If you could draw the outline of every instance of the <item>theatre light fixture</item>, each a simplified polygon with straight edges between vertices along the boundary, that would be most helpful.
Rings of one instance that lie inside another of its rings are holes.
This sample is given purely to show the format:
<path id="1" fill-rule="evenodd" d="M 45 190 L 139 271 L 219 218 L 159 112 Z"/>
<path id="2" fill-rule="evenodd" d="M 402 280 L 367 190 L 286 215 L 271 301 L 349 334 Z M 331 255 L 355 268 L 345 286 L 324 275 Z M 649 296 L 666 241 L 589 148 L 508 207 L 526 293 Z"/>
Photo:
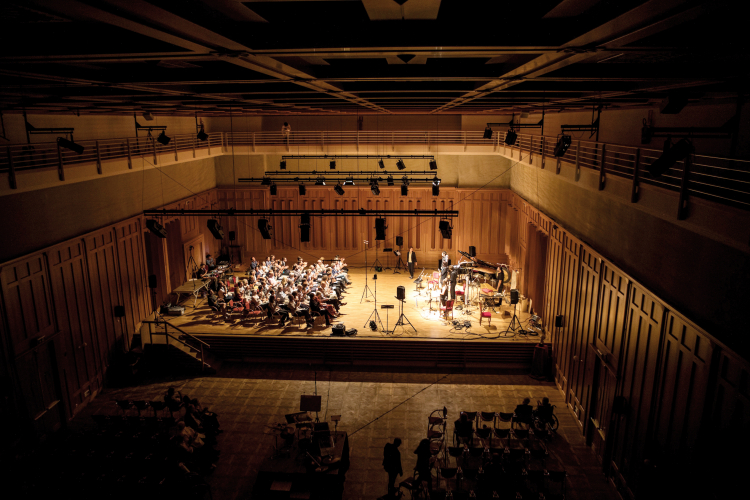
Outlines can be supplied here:
<path id="1" fill-rule="evenodd" d="M 675 144 L 671 146 L 671 141 L 667 139 L 664 145 L 664 150 L 661 156 L 652 163 L 647 168 L 652 177 L 658 177 L 665 173 L 677 162 L 684 159 L 693 152 L 693 145 L 689 140 L 683 138 Z"/>
<path id="2" fill-rule="evenodd" d="M 315 185 L 325 186 L 326 185 L 325 178 L 321 176 L 319 176 L 315 181 Z"/>
<path id="3" fill-rule="evenodd" d="M 270 177 L 266 177 L 268 176 L 262 178 L 261 183 L 262 187 L 264 185 L 271 185 L 271 181 Z"/>
<path id="4" fill-rule="evenodd" d="M 336 162 L 335 160 L 331 160 L 329 164 L 331 170 L 336 168 Z"/>
<path id="5" fill-rule="evenodd" d="M 355 185 L 354 180 L 352 176 L 348 176 L 345 180 L 343 185 L 350 185 L 354 186 Z"/>
<path id="6" fill-rule="evenodd" d="M 269 225 L 269 221 L 263 218 L 258 220 L 258 228 L 261 233 L 263 239 L 271 239 L 271 235 L 270 232 L 273 227 Z"/>
<path id="7" fill-rule="evenodd" d="M 370 183 L 370 188 L 372 193 L 376 196 L 380 194 L 380 191 L 377 179 L 372 179 Z"/>
<path id="8" fill-rule="evenodd" d="M 570 135 L 562 134 L 558 140 L 554 149 L 554 157 L 562 157 L 568 149 L 572 143 L 572 139 Z"/>
<path id="9" fill-rule="evenodd" d="M 394 181 L 393 176 L 389 175 L 387 178 L 387 185 L 390 186 L 394 186 Z"/>
<path id="10" fill-rule="evenodd" d="M 306 193 L 306 188 L 304 184 L 300 183 L 298 187 L 299 191 L 299 195 L 305 195 Z"/>
<path id="11" fill-rule="evenodd" d="M 378 163 L 379 168 L 384 169 L 385 167 L 384 162 L 381 158 L 380 160 L 379 158 Z"/>
<path id="12" fill-rule="evenodd" d="M 344 190 L 341 184 L 337 184 L 334 188 L 334 190 L 337 194 L 342 195 L 344 194 Z"/>
<path id="13" fill-rule="evenodd" d="M 401 159 L 399 159 L 396 164 L 397 168 L 400 170 L 404 170 L 406 167 L 404 161 Z"/>
<path id="14" fill-rule="evenodd" d="M 273 197 L 274 196 L 277 194 L 277 187 L 275 183 L 270 185 L 270 193 Z"/>
<path id="15" fill-rule="evenodd" d="M 451 239 L 452 237 L 452 228 L 449 221 L 447 220 L 440 220 L 439 225 L 439 229 L 441 233 L 442 238 L 447 239 Z"/>
<path id="16" fill-rule="evenodd" d="M 493 132 L 491 127 L 487 126 L 485 129 L 483 137 L 485 139 L 491 139 L 492 137 Z"/>
<path id="17" fill-rule="evenodd" d="M 197 135 L 197 138 L 201 141 L 207 141 L 209 137 L 207 133 L 205 132 L 204 127 L 205 126 L 201 125 L 200 130 Z"/>
<path id="18" fill-rule="evenodd" d="M 171 138 L 165 134 L 165 131 L 162 131 L 160 135 L 157 138 L 157 142 L 165 146 L 168 145 L 171 140 Z"/>
<path id="19" fill-rule="evenodd" d="M 74 142 L 61 137 L 57 137 L 57 142 L 59 146 L 73 151 L 79 155 L 84 152 L 84 147 Z"/>
<path id="20" fill-rule="evenodd" d="M 435 159 L 429 161 L 429 166 L 430 170 L 437 170 L 437 164 Z"/>
<path id="21" fill-rule="evenodd" d="M 280 169 L 282 170 L 286 170 L 286 167 L 287 165 L 285 160 L 281 160 L 280 163 Z"/>

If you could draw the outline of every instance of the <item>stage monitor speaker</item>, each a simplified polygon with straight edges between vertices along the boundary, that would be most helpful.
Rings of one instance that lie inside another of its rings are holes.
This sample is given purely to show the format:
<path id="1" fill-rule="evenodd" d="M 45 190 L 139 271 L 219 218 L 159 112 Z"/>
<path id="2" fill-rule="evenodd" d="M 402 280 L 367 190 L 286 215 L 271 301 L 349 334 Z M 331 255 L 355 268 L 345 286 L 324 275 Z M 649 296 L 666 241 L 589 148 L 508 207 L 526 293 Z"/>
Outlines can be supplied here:
<path id="1" fill-rule="evenodd" d="M 518 304 L 519 300 L 519 293 L 517 289 L 512 289 L 511 291 L 510 300 L 510 304 L 513 305 Z"/>
<path id="2" fill-rule="evenodd" d="M 475 246 L 470 246 L 469 249 L 469 253 L 470 257 L 476 257 L 476 250 Z"/>
<path id="3" fill-rule="evenodd" d="M 402 246 L 403 244 L 403 237 L 401 236 L 396 236 L 396 245 L 398 246 Z"/>
<path id="4" fill-rule="evenodd" d="M 157 276 L 154 274 L 152 274 L 148 276 L 148 287 L 152 289 L 158 288 L 157 287 Z"/>
<path id="5" fill-rule="evenodd" d="M 118 305 L 114 307 L 114 315 L 116 318 L 120 318 L 125 316 L 125 310 L 124 306 Z"/>
<path id="6" fill-rule="evenodd" d="M 318 395 L 302 395 L 300 401 L 300 411 L 310 411 L 319 412 L 321 409 L 321 400 L 322 396 Z"/>
<path id="7" fill-rule="evenodd" d="M 398 286 L 397 289 L 397 294 L 396 298 L 399 300 L 405 300 L 405 287 L 403 286 Z"/>
<path id="8" fill-rule="evenodd" d="M 555 317 L 555 327 L 563 327 L 564 325 L 564 317 L 563 315 L 559 315 Z"/>
<path id="9" fill-rule="evenodd" d="M 218 220 L 214 219 L 209 219 L 207 222 L 207 226 L 209 230 L 216 239 L 222 240 L 224 236 L 223 230 Z"/>
<path id="10" fill-rule="evenodd" d="M 229 231 L 228 236 L 229 237 L 229 241 L 235 241 L 236 237 L 236 235 L 235 231 Z"/>
<path id="11" fill-rule="evenodd" d="M 167 231 L 157 220 L 153 219 L 149 219 L 145 222 L 147 227 L 152 233 L 161 238 L 167 238 Z"/>

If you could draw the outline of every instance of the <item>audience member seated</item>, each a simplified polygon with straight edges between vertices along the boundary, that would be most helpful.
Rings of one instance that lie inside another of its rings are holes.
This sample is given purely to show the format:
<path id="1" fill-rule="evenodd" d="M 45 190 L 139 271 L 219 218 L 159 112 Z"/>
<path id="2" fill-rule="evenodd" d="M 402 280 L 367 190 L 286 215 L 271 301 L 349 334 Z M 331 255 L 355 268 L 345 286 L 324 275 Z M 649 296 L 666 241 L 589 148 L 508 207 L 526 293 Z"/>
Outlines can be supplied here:
<path id="1" fill-rule="evenodd" d="M 460 418 L 454 422 L 454 432 L 456 433 L 458 444 L 464 444 L 468 446 L 472 446 L 473 428 L 473 424 L 465 413 L 461 413 Z"/>
<path id="2" fill-rule="evenodd" d="M 550 405 L 548 397 L 544 397 L 541 402 L 537 401 L 538 405 L 535 411 L 534 410 L 534 415 L 544 423 L 551 422 L 552 418 L 554 406 Z"/>
<path id="3" fill-rule="evenodd" d="M 528 427 L 531 423 L 531 421 L 533 408 L 530 404 L 530 398 L 527 397 L 522 400 L 524 401 L 515 408 L 514 412 L 513 423 L 519 423 L 526 424 Z"/>

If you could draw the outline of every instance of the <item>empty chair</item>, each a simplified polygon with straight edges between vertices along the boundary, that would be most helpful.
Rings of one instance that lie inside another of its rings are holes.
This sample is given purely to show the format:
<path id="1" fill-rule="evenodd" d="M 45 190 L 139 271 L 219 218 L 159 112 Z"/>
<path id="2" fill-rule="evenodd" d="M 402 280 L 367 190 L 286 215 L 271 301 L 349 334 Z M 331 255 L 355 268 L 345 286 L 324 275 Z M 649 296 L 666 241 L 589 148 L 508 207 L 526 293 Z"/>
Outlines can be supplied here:
<path id="1" fill-rule="evenodd" d="M 457 474 L 458 470 L 457 468 L 446 468 L 442 467 L 438 470 L 440 471 L 440 475 L 445 481 L 445 488 L 447 492 L 453 490 L 458 489 L 459 485 L 458 484 L 458 479 L 456 482 L 456 488 L 449 488 L 449 480 L 454 478 Z M 438 485 L 439 487 L 439 482 Z"/>
<path id="2" fill-rule="evenodd" d="M 138 412 L 138 415 L 141 416 L 141 412 L 147 410 L 149 405 L 146 401 L 142 400 L 134 400 L 136 401 L 132 401 L 133 408 L 134 406 Z"/>
<path id="3" fill-rule="evenodd" d="M 433 272 L 432 274 L 432 278 L 428 280 L 428 290 L 437 287 L 439 284 L 440 277 L 440 273 L 438 272 Z"/>
<path id="4" fill-rule="evenodd" d="M 564 470 L 562 471 L 547 471 L 545 485 L 545 498 L 552 499 L 561 499 L 565 497 L 566 478 L 567 474 Z"/>
<path id="5" fill-rule="evenodd" d="M 483 301 L 481 302 L 480 303 L 480 318 L 479 323 L 481 326 L 483 318 L 488 320 L 488 324 L 491 325 L 491 312 L 487 311 L 484 310 L 484 305 Z"/>
<path id="6" fill-rule="evenodd" d="M 116 400 L 116 404 L 119 408 L 121 411 L 122 416 L 126 416 L 128 411 L 130 410 L 132 406 L 130 401 L 128 400 Z"/>
<path id="7" fill-rule="evenodd" d="M 450 446 L 446 449 L 448 449 L 448 454 L 455 459 L 457 466 L 459 457 L 462 457 L 464 453 L 464 447 L 460 447 Z"/>
<path id="8" fill-rule="evenodd" d="M 155 418 L 160 416 L 156 413 L 162 411 L 166 408 L 166 403 L 163 401 L 151 401 L 150 400 L 149 405 L 153 410 Z"/>
<path id="9" fill-rule="evenodd" d="M 454 299 L 449 299 L 445 301 L 445 305 L 441 306 L 440 308 L 442 316 L 446 319 L 447 319 L 447 315 L 449 311 L 451 314 L 451 319 L 453 319 L 453 315 Z"/>

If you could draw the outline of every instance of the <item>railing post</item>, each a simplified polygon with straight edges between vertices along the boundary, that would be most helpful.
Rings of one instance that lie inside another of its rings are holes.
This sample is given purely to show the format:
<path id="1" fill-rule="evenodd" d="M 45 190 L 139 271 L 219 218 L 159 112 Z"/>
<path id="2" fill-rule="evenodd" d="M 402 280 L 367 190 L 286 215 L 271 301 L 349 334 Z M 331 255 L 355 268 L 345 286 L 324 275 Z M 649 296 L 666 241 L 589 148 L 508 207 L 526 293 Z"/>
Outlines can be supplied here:
<path id="1" fill-rule="evenodd" d="M 576 142 L 576 155 L 575 159 L 576 175 L 580 175 L 580 140 Z M 559 159 L 558 157 L 558 174 L 559 172 Z"/>
<path id="2" fill-rule="evenodd" d="M 604 189 L 605 179 L 606 147 L 606 143 L 602 144 L 601 154 L 602 154 L 601 158 L 600 167 L 599 186 L 598 188 L 600 191 Z"/>
<path id="3" fill-rule="evenodd" d="M 430 133 L 429 130 L 426 132 L 427 138 L 427 150 L 430 151 L 431 151 Z"/>
<path id="4" fill-rule="evenodd" d="M 126 148 L 128 163 L 128 168 L 132 170 L 132 159 L 129 138 L 126 138 Z"/>
<path id="5" fill-rule="evenodd" d="M 252 132 L 252 148 L 253 152 L 256 152 L 256 139 L 255 132 Z"/>
<path id="6" fill-rule="evenodd" d="M 194 136 L 192 139 L 192 153 L 194 159 L 196 156 L 196 145 L 197 137 Z"/>
<path id="7" fill-rule="evenodd" d="M 102 174 L 102 167 L 100 149 L 99 144 L 99 140 L 95 141 L 95 146 L 97 165 L 97 170 L 98 174 Z"/>
<path id="8" fill-rule="evenodd" d="M 155 141 L 153 137 L 151 137 L 152 148 L 154 163 L 156 166 L 158 159 L 157 161 L 157 156 L 155 146 Z"/>
<path id="9" fill-rule="evenodd" d="M 679 199 L 679 203 L 677 216 L 678 220 L 683 220 L 687 218 L 687 212 L 689 189 L 689 176 L 691 163 L 690 158 L 690 154 L 684 159 L 683 173 L 681 181 Z"/>
<path id="10" fill-rule="evenodd" d="M 10 146 L 7 146 L 6 149 L 8 159 L 9 169 L 9 184 L 11 189 L 17 189 L 17 185 L 15 173 L 15 169 L 11 152 Z M 58 147 L 59 150 L 59 144 Z"/>
<path id="11" fill-rule="evenodd" d="M 544 149 L 545 143 L 545 137 L 541 135 L 540 141 L 541 139 L 541 168 L 544 169 L 545 165 L 545 147 Z"/>
<path id="12" fill-rule="evenodd" d="M 174 146 L 174 151 L 175 161 L 178 161 L 178 150 L 177 143 L 178 139 L 176 135 L 175 136 L 173 140 Z"/>
<path id="13" fill-rule="evenodd" d="M 210 135 L 207 141 L 208 153 L 209 157 L 211 154 L 211 140 Z M 220 134 L 223 135 L 223 132 Z M 223 142 L 223 139 L 222 140 Z"/>
<path id="14" fill-rule="evenodd" d="M 356 133 L 356 149 L 358 153 L 360 149 L 359 146 L 359 130 L 357 130 Z"/>
<path id="15" fill-rule="evenodd" d="M 203 372 L 205 368 L 204 353 L 203 344 L 201 344 L 201 371 Z"/>
<path id="16" fill-rule="evenodd" d="M 530 135 L 530 139 L 529 154 L 528 162 L 531 166 L 532 165 L 533 159 L 533 135 Z"/>
<path id="17" fill-rule="evenodd" d="M 640 157 L 640 148 L 637 148 L 634 163 L 633 180 L 632 184 L 631 199 L 631 203 L 636 203 L 639 198 L 639 179 Z"/>
<path id="18" fill-rule="evenodd" d="M 395 132 L 392 132 L 391 135 L 392 148 L 392 152 L 396 151 L 395 150 Z"/>
<path id="19" fill-rule="evenodd" d="M 63 155 L 61 150 L 61 146 L 57 143 L 58 165 L 58 176 L 60 181 L 65 181 L 64 170 Z"/>
<path id="20" fill-rule="evenodd" d="M 466 131 L 463 131 L 463 135 L 464 151 L 468 150 L 467 149 L 467 136 Z"/>

